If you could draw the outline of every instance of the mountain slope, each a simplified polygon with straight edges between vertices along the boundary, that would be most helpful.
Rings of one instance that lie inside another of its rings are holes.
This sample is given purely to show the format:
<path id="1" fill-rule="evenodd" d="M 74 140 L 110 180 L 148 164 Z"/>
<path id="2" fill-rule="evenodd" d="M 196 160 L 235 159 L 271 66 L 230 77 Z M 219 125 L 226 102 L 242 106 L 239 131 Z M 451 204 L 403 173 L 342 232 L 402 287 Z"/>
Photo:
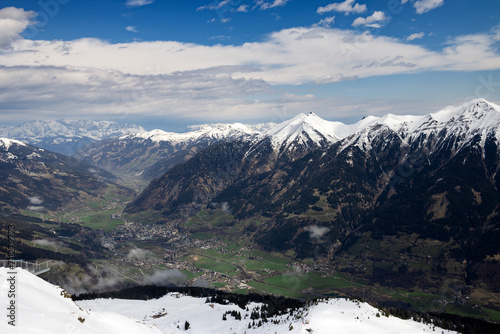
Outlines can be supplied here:
<path id="1" fill-rule="evenodd" d="M 432 326 L 427 325 L 410 320 L 402 320 L 392 316 L 388 317 L 380 316 L 379 310 L 367 304 L 343 299 L 334 299 L 321 301 L 316 304 L 294 312 L 294 317 L 288 314 L 275 316 L 264 321 L 252 320 L 251 315 L 255 310 L 266 309 L 263 304 L 254 302 L 247 305 L 247 311 L 233 304 L 224 305 L 206 303 L 204 298 L 197 298 L 170 293 L 158 299 L 145 301 L 112 299 L 80 301 L 76 302 L 84 309 L 91 309 L 97 312 L 111 312 L 142 320 L 148 324 L 153 324 L 166 333 L 185 333 L 183 326 L 187 320 L 190 325 L 188 332 L 198 333 L 330 333 L 334 327 L 336 333 L 407 333 L 432 331 Z M 241 313 L 241 321 L 230 315 L 231 311 Z M 436 331 L 446 333 L 457 333 L 452 331 L 444 330 L 437 327 Z"/>
<path id="2" fill-rule="evenodd" d="M 253 126 L 237 124 L 214 124 L 193 126 L 189 127 L 189 131 L 185 133 L 175 133 L 156 130 L 127 135 L 119 138 L 104 140 L 87 147 L 78 154 L 82 159 L 99 167 L 117 173 L 122 177 L 136 179 L 143 182 L 151 180 L 162 175 L 174 166 L 188 160 L 202 150 L 214 144 L 236 140 L 252 140 L 271 125 L 264 124 Z"/>
<path id="3" fill-rule="evenodd" d="M 499 263 L 496 259 L 500 253 L 500 245 L 493 241 L 500 237 L 500 177 L 498 173 L 500 154 L 498 131 L 500 127 L 500 107 L 479 99 L 458 107 L 447 108 L 437 113 L 424 116 L 401 116 L 369 117 L 352 126 L 331 125 L 330 138 L 340 138 L 339 131 L 348 137 L 328 142 L 322 134 L 328 123 L 316 122 L 317 132 L 306 119 L 312 115 L 301 115 L 289 122 L 279 126 L 252 142 L 227 143 L 209 147 L 184 164 L 176 167 L 150 184 L 138 198 L 127 207 L 128 213 L 157 212 L 155 219 L 182 221 L 202 208 L 224 203 L 237 222 L 260 216 L 268 217 L 249 234 L 250 239 L 265 250 L 285 252 L 292 249 L 297 258 L 318 257 L 317 261 L 333 266 L 352 275 L 368 278 L 371 282 L 405 287 L 440 288 L 430 279 L 439 275 L 459 280 L 465 285 L 475 284 L 491 291 L 500 291 Z M 414 235 L 426 245 L 439 245 L 439 249 L 425 258 L 425 248 L 410 254 L 420 265 L 411 268 L 401 257 Z M 391 250 L 360 255 L 359 246 L 370 244 L 383 249 L 385 241 L 402 245 Z M 325 232 L 318 238 L 311 232 L 318 228 Z M 388 263 L 382 267 L 376 263 Z"/>
<path id="4" fill-rule="evenodd" d="M 16 269 L 16 298 L 2 298 L 2 308 L 7 309 L 7 302 L 15 301 L 16 312 L 14 322 L 15 328 L 6 322 L 11 319 L 4 317 L 0 323 L 1 333 L 11 333 L 15 331 L 21 333 L 57 333 L 62 331 L 66 332 L 83 333 L 142 333 L 146 334 L 161 333 L 156 327 L 146 325 L 136 320 L 116 313 L 106 312 L 92 312 L 84 310 L 77 305 L 69 298 L 65 298 L 65 291 L 59 287 L 52 285 L 22 269 Z M 0 290 L 4 296 L 8 296 L 9 284 L 7 278 L 14 276 L 5 268 L 0 268 Z"/>
<path id="5" fill-rule="evenodd" d="M 55 211 L 71 203 L 78 205 L 103 195 L 108 188 L 115 187 L 117 192 L 127 196 L 133 194 L 130 190 L 114 185 L 116 177 L 110 173 L 78 160 L 13 140 L 0 137 L 0 210 L 18 212 L 25 209 L 39 212 L 47 210 Z"/>
<path id="6" fill-rule="evenodd" d="M 432 331 L 433 328 L 444 333 L 457 333 L 411 320 L 404 320 L 390 316 L 380 316 L 379 310 L 367 304 L 343 299 L 337 299 L 322 301 L 305 309 L 297 309 L 292 317 L 288 314 L 274 316 L 266 322 L 259 324 L 250 318 L 252 312 L 259 312 L 263 308 L 263 304 L 253 303 L 247 304 L 248 310 L 242 309 L 233 304 L 224 305 L 206 303 L 204 298 L 197 298 L 176 294 L 168 294 L 160 298 L 148 300 L 101 299 L 75 302 L 66 297 L 65 291 L 21 269 L 17 269 L 15 277 L 17 281 L 17 299 L 2 299 L 2 306 L 7 310 L 7 303 L 14 300 L 17 307 L 16 312 L 15 329 L 23 333 L 56 333 L 60 331 L 83 333 L 182 333 L 186 332 L 195 333 L 302 333 L 306 332 L 317 333 L 329 332 L 334 327 L 338 333 L 395 333 Z M 6 268 L 0 268 L 0 290 L 3 295 L 8 296 L 10 274 Z M 2 332 L 10 333 L 14 327 L 8 325 L 5 319 L 0 324 Z M 231 311 L 241 314 L 242 320 L 237 320 L 231 315 Z M 226 320 L 222 319 L 225 313 L 229 313 Z M 185 322 L 189 323 L 189 329 L 185 329 Z"/>

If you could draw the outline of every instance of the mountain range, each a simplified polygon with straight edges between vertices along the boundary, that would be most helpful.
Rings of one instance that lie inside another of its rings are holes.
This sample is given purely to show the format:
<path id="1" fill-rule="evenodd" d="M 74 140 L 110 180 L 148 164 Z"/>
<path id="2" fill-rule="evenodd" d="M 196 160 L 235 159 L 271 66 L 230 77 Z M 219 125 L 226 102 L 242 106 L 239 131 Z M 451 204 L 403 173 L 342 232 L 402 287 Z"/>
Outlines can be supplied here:
<path id="1" fill-rule="evenodd" d="M 396 285 L 428 287 L 431 277 L 444 274 L 468 284 L 480 278 L 479 284 L 499 292 L 500 264 L 495 258 L 500 252 L 497 240 L 500 236 L 499 206 L 500 200 L 499 151 L 500 107 L 480 98 L 458 107 L 451 107 L 425 116 L 400 116 L 368 117 L 353 125 L 325 121 L 312 113 L 299 115 L 253 138 L 215 144 L 198 153 L 186 162 L 175 166 L 162 176 L 153 180 L 125 210 L 128 214 L 152 217 L 153 221 L 184 221 L 202 209 L 223 208 L 234 217 L 229 226 L 242 224 L 253 217 L 261 217 L 261 223 L 246 230 L 248 236 L 232 235 L 233 239 L 245 238 L 268 251 L 293 252 L 299 258 L 317 257 L 320 261 L 379 283 L 384 282 Z M 397 245 L 382 256 L 376 252 L 359 252 L 360 247 L 371 244 L 382 252 L 387 242 Z M 415 245 L 422 243 L 422 252 L 408 249 L 408 237 Z M 425 254 L 425 246 L 440 245 L 430 254 Z M 405 253 L 420 265 L 413 265 L 400 255 Z M 217 233 L 225 234 L 228 226 L 221 226 Z M 313 231 L 325 231 L 318 236 Z M 214 229 L 206 226 L 201 229 Z"/>
<path id="2" fill-rule="evenodd" d="M 216 124 L 193 126 L 185 133 L 173 133 L 160 130 L 146 131 L 134 125 L 93 134 L 94 123 L 82 123 L 83 128 L 65 134 L 67 141 L 91 138 L 91 143 L 69 157 L 26 143 L 36 137 L 44 143 L 52 138 L 36 134 L 24 141 L 4 138 L 0 139 L 0 207 L 3 214 L 45 214 L 40 218 L 77 222 L 86 227 L 103 229 L 114 224 L 133 222 L 173 226 L 183 235 L 205 236 L 267 252 L 285 254 L 289 259 L 344 275 L 351 281 L 371 286 L 423 291 L 435 294 L 447 291 L 459 301 L 472 292 L 471 287 L 494 293 L 500 292 L 500 182 L 500 107 L 483 99 L 476 100 L 421 116 L 387 115 L 380 117 L 369 116 L 353 124 L 325 121 L 313 113 L 304 113 L 279 124 L 244 125 L 240 124 Z M 73 229 L 72 232 L 90 239 L 94 235 L 83 229 Z M 89 260 L 100 246 L 92 243 L 86 253 Z M 445 309 L 447 300 L 437 302 L 437 309 Z M 360 296 L 360 289 L 354 289 L 350 294 Z"/>
<path id="3" fill-rule="evenodd" d="M 145 183 L 162 175 L 175 165 L 186 161 L 202 150 L 216 143 L 227 142 L 239 139 L 250 140 L 259 135 L 263 131 L 273 126 L 273 124 L 247 125 L 237 123 L 233 124 L 208 124 L 188 127 L 188 132 L 182 133 L 174 133 L 161 130 L 146 131 L 125 135 L 120 137 L 103 140 L 83 149 L 77 153 L 78 157 L 90 163 L 119 175 L 125 179 L 130 179 Z"/>
<path id="4" fill-rule="evenodd" d="M 0 137 L 8 138 L 18 140 L 45 149 L 70 156 L 74 154 L 81 148 L 99 140 L 138 132 L 145 131 L 142 127 L 134 124 L 119 124 L 115 122 L 109 121 L 71 120 L 73 119 L 57 119 L 55 120 L 38 120 L 25 122 L 17 126 L 12 126 L 0 125 Z"/>

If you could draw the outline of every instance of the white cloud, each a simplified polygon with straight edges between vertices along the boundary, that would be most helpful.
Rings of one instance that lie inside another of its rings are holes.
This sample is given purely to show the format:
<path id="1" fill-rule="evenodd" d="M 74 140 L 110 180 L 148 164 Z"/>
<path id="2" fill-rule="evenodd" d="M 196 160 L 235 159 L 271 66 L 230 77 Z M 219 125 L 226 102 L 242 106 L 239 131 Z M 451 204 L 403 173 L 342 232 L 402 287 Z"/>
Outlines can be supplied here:
<path id="1" fill-rule="evenodd" d="M 52 241 L 45 239 L 39 239 L 37 240 L 33 240 L 33 243 L 38 246 L 43 247 L 47 247 L 55 249 L 58 249 L 64 246 L 62 243 L 56 241 Z"/>
<path id="2" fill-rule="evenodd" d="M 372 15 L 367 17 L 368 18 L 359 17 L 353 21 L 352 26 L 362 26 L 374 28 L 378 28 L 382 27 L 382 24 L 387 21 L 387 17 L 384 12 L 380 11 L 375 11 Z"/>
<path id="3" fill-rule="evenodd" d="M 417 14 L 422 14 L 430 11 L 443 5 L 444 5 L 444 0 L 417 0 L 419 1 L 411 0 L 402 0 L 402 4 L 405 4 L 411 1 L 413 4 L 413 6 L 416 10 Z"/>
<path id="4" fill-rule="evenodd" d="M 347 0 L 341 3 L 333 3 L 326 5 L 328 6 L 320 7 L 316 10 L 318 14 L 321 14 L 334 11 L 338 12 L 342 12 L 346 14 L 347 15 L 352 13 L 356 13 L 359 14 L 367 11 L 367 8 L 365 4 L 361 5 L 357 3 L 355 3 L 355 0 Z"/>
<path id="5" fill-rule="evenodd" d="M 43 199 L 39 198 L 40 197 L 32 196 L 34 197 L 29 197 L 28 200 L 29 200 L 31 204 L 35 205 L 39 205 L 43 203 Z"/>
<path id="6" fill-rule="evenodd" d="M 425 33 L 421 32 L 419 33 L 415 33 L 408 36 L 406 38 L 407 41 L 412 41 L 416 39 L 422 39 L 425 35 Z"/>
<path id="7" fill-rule="evenodd" d="M 155 1 L 153 0 L 126 0 L 128 1 L 124 4 L 127 6 L 132 7 L 139 7 L 151 4 Z"/>
<path id="8" fill-rule="evenodd" d="M 168 286 L 175 285 L 179 284 L 183 282 L 187 279 L 187 276 L 178 269 L 173 269 L 169 270 L 157 271 L 153 275 L 149 276 L 144 279 L 144 283 L 153 285 L 162 286 Z"/>
<path id="9" fill-rule="evenodd" d="M 213 3 L 208 5 L 201 6 L 197 8 L 197 11 L 206 10 L 204 9 L 214 10 L 218 10 L 224 7 L 229 5 L 231 2 L 231 0 L 224 0 L 220 2 L 216 4 L 217 3 Z"/>
<path id="10" fill-rule="evenodd" d="M 318 225 L 311 225 L 304 228 L 304 229 L 310 233 L 310 235 L 311 239 L 315 239 L 317 240 L 321 239 L 324 235 L 330 231 L 330 228 L 317 226 Z"/>
<path id="11" fill-rule="evenodd" d="M 128 26 L 124 29 L 127 31 L 136 33 L 138 32 L 136 28 L 137 27 L 132 26 Z"/>
<path id="12" fill-rule="evenodd" d="M 248 7 L 250 6 L 246 5 L 242 4 L 244 5 L 240 5 L 236 10 L 238 12 L 248 12 Z"/>
<path id="13" fill-rule="evenodd" d="M 263 0 L 257 0 L 256 2 L 256 6 L 261 9 L 264 10 L 270 9 L 272 8 L 285 6 L 290 0 L 275 0 L 270 2 Z"/>
<path id="14" fill-rule="evenodd" d="M 0 49 L 8 47 L 15 40 L 21 38 L 21 33 L 30 25 L 34 24 L 33 19 L 36 15 L 36 13 L 32 11 L 26 11 L 23 9 L 12 7 L 8 7 L 0 9 Z"/>
<path id="15" fill-rule="evenodd" d="M 134 248 L 130 250 L 126 257 L 129 259 L 142 260 L 146 259 L 147 258 L 153 257 L 154 255 L 153 253 L 147 250 L 138 248 Z"/>
<path id="16" fill-rule="evenodd" d="M 320 26 L 329 28 L 330 27 L 334 24 L 335 20 L 335 16 L 330 16 L 332 17 L 326 17 L 320 20 L 315 26 Z"/>
<path id="17" fill-rule="evenodd" d="M 297 27 L 274 32 L 262 41 L 237 45 L 202 45 L 169 41 L 134 42 L 114 44 L 96 39 L 82 39 L 69 41 L 15 40 L 9 49 L 0 53 L 0 109 L 4 120 L 22 119 L 44 114 L 62 117 L 85 115 L 102 118 L 157 116 L 176 118 L 192 118 L 219 121 L 267 118 L 271 114 L 281 115 L 284 109 L 290 116 L 305 109 L 318 111 L 331 109 L 332 101 L 316 97 L 291 96 L 273 88 L 274 85 L 288 84 L 325 83 L 377 76 L 428 71 L 464 71 L 495 70 L 500 68 L 500 56 L 495 46 L 498 41 L 498 29 L 486 33 L 459 37 L 449 41 L 442 50 L 433 50 L 397 39 L 358 31 L 315 27 Z M 363 24 L 376 24 L 367 18 Z"/>
<path id="18" fill-rule="evenodd" d="M 29 206 L 26 208 L 30 211 L 36 211 L 38 212 L 43 211 L 46 209 L 42 206 Z"/>
<path id="19" fill-rule="evenodd" d="M 420 1 L 416 1 L 414 4 L 414 8 L 415 6 L 417 14 L 422 14 L 441 6 L 444 4 L 444 0 L 422 0 Z"/>

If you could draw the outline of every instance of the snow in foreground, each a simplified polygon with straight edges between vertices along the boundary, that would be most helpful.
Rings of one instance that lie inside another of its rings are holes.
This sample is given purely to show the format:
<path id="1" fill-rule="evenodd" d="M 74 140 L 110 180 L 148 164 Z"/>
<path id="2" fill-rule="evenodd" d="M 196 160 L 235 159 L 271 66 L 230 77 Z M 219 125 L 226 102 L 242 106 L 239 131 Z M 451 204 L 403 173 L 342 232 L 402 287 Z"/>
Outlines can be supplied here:
<path id="1" fill-rule="evenodd" d="M 260 320 L 255 320 L 255 327 L 248 328 L 254 321 L 250 319 L 251 312 L 262 305 L 254 303 L 248 305 L 248 312 L 235 305 L 206 304 L 206 298 L 195 298 L 172 293 L 161 298 L 147 301 L 111 299 L 101 299 L 75 302 L 61 295 L 63 290 L 21 269 L 17 269 L 16 304 L 16 327 L 8 326 L 7 308 L 10 298 L 6 298 L 10 285 L 8 280 L 9 276 L 7 268 L 0 268 L 0 302 L 4 314 L 0 323 L 0 333 L 69 333 L 73 334 L 94 333 L 184 333 L 186 321 L 190 324 L 188 333 L 338 333 L 424 333 L 433 332 L 433 327 L 409 320 L 403 320 L 393 317 L 376 316 L 379 311 L 367 304 L 340 299 L 332 299 L 312 306 L 307 310 L 302 310 L 294 315 L 286 315 L 270 319 L 260 327 L 256 326 Z M 223 319 L 224 312 L 233 311 L 241 312 L 242 320 L 237 320 L 229 314 Z M 436 328 L 435 333 L 453 333 Z"/>

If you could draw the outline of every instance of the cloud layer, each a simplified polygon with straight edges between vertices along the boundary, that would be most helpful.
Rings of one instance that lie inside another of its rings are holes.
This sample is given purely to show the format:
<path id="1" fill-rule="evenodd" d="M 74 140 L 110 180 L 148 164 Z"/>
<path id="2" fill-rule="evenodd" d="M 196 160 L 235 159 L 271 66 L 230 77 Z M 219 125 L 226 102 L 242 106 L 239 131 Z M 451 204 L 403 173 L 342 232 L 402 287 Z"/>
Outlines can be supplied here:
<path id="1" fill-rule="evenodd" d="M 330 28 L 336 17 L 324 17 L 316 26 L 284 29 L 270 34 L 262 41 L 237 45 L 204 45 L 171 41 L 115 43 L 89 38 L 67 41 L 24 40 L 20 37 L 23 30 L 33 24 L 34 13 L 11 7 L 0 10 L 0 45 L 4 50 L 0 54 L 0 111 L 5 119 L 26 118 L 35 113 L 43 113 L 54 116 L 95 115 L 102 117 L 125 117 L 137 115 L 151 116 L 190 117 L 226 121 L 236 114 L 240 120 L 267 117 L 271 112 L 279 116 L 285 110 L 292 115 L 305 109 L 326 108 L 332 103 L 313 94 L 294 94 L 280 92 L 276 87 L 283 85 L 315 85 L 369 77 L 429 71 L 476 71 L 500 69 L 500 57 L 496 45 L 500 40 L 498 31 L 462 36 L 451 39 L 441 49 L 433 50 L 408 42 L 423 37 L 422 33 L 413 34 L 402 40 L 355 30 Z M 350 0 L 317 8 L 322 13 L 336 11 L 348 14 L 365 12 L 367 7 Z M 376 27 L 385 23 L 385 13 L 376 11 L 372 15 L 355 19 L 353 25 L 357 27 Z M 442 5 L 442 1 L 412 1 L 416 9 L 423 11 Z M 287 1 L 272 0 L 255 2 L 262 9 L 286 5 Z M 127 2 L 128 6 L 150 3 L 137 0 Z M 227 6 L 229 1 L 221 1 L 212 6 Z M 128 31 L 135 31 L 135 27 L 129 26 Z"/>
<path id="2" fill-rule="evenodd" d="M 4 48 L 8 47 L 17 39 L 21 38 L 21 34 L 29 25 L 33 24 L 33 19 L 36 14 L 32 11 L 26 11 L 23 9 L 12 7 L 7 7 L 0 10 L 0 50 Z"/>
<path id="3" fill-rule="evenodd" d="M 341 3 L 332 3 L 327 5 L 323 7 L 319 7 L 317 10 L 317 14 L 323 14 L 329 12 L 341 12 L 346 14 L 344 15 L 348 15 L 354 13 L 360 14 L 367 11 L 366 5 L 362 4 L 355 3 L 355 0 L 346 0 Z"/>
<path id="4" fill-rule="evenodd" d="M 404 4 L 409 2 L 413 2 L 413 6 L 416 10 L 417 14 L 423 14 L 441 6 L 444 5 L 444 0 L 417 0 L 419 1 L 411 0 L 402 0 L 401 3 Z"/>

